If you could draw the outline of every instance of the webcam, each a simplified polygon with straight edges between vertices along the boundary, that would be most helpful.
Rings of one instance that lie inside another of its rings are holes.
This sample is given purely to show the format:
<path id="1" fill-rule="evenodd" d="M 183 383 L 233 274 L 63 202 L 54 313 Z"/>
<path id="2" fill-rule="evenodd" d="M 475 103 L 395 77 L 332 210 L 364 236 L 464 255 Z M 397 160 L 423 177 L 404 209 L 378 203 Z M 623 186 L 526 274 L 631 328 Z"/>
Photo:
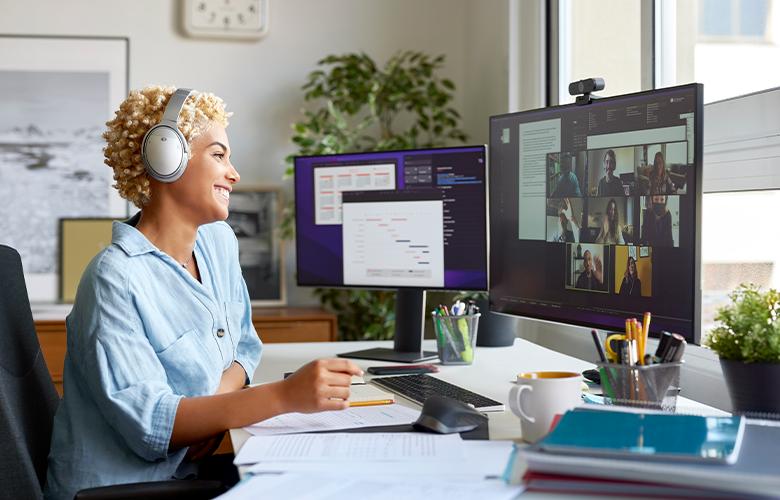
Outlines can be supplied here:
<path id="1" fill-rule="evenodd" d="M 605 82 L 603 78 L 595 77 L 573 82 L 569 84 L 569 94 L 573 96 L 577 96 L 575 102 L 579 105 L 583 105 L 590 104 L 593 100 L 598 99 L 598 96 L 592 95 L 592 92 L 603 90 L 605 87 Z"/>
<path id="2" fill-rule="evenodd" d="M 569 94 L 573 96 L 584 94 L 588 94 L 597 91 L 603 90 L 605 87 L 605 82 L 603 78 L 595 77 L 597 78 L 590 78 L 570 83 L 569 86 Z"/>

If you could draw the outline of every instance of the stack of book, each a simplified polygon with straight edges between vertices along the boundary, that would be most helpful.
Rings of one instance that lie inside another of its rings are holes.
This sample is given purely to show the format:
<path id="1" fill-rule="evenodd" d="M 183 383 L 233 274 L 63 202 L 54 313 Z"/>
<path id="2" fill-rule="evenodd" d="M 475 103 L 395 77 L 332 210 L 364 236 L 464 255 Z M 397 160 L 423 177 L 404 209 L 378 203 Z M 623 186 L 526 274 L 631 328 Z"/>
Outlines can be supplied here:
<path id="1" fill-rule="evenodd" d="M 647 412 L 629 412 L 581 409 L 566 412 L 548 436 L 533 446 L 517 445 L 507 465 L 504 479 L 513 484 L 525 484 L 527 490 L 573 494 L 616 495 L 635 495 L 664 498 L 776 498 L 780 490 L 780 462 L 776 459 L 780 444 L 780 427 L 777 422 L 748 422 L 742 417 L 708 417 Z"/>

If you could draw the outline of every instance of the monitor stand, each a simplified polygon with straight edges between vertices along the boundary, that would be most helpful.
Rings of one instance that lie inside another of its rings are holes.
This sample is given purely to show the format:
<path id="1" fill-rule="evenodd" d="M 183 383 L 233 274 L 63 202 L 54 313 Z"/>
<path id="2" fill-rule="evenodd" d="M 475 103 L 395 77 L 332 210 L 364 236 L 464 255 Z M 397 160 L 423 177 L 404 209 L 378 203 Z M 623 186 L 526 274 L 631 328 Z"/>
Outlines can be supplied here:
<path id="1" fill-rule="evenodd" d="M 435 359 L 439 356 L 435 351 L 422 351 L 422 342 L 424 327 L 425 289 L 398 289 L 396 295 L 394 348 L 375 348 L 338 354 L 338 357 L 376 360 L 406 363 L 414 363 Z"/>

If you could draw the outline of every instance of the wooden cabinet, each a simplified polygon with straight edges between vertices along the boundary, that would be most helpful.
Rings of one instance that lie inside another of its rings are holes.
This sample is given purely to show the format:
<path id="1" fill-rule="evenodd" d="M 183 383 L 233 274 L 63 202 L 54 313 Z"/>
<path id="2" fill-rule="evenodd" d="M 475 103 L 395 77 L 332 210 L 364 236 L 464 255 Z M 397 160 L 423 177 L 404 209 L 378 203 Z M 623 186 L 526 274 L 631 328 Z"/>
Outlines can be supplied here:
<path id="1" fill-rule="evenodd" d="M 337 337 L 337 323 L 336 316 L 316 308 L 279 307 L 281 308 L 253 308 L 253 323 L 263 343 L 296 342 L 322 342 L 335 341 Z M 63 369 L 66 346 L 65 324 L 64 319 L 48 319 L 44 320 L 36 320 L 35 324 L 42 351 L 57 391 L 62 394 Z"/>

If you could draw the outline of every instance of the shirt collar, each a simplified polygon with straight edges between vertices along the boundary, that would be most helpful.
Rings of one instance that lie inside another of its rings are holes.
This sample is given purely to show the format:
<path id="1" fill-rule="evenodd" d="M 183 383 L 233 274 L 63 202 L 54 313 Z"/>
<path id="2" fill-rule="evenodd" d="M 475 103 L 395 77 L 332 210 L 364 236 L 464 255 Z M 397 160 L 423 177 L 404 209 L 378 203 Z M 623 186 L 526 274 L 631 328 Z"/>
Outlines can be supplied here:
<path id="1" fill-rule="evenodd" d="M 141 212 L 140 211 L 129 219 L 125 221 L 114 221 L 112 227 L 112 243 L 118 246 L 130 257 L 156 251 L 158 249 L 135 227 L 140 219 Z"/>

